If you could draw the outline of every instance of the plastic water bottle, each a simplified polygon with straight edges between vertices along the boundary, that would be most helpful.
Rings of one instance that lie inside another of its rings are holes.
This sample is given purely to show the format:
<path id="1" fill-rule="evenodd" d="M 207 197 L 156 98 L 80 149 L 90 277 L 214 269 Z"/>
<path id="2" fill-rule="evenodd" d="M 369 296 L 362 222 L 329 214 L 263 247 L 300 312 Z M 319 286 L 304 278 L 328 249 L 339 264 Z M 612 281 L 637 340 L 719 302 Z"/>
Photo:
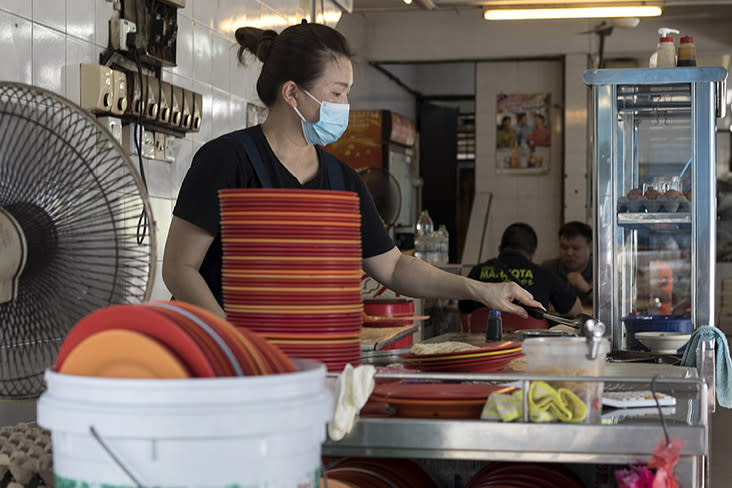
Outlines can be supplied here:
<path id="1" fill-rule="evenodd" d="M 436 253 L 437 257 L 436 262 L 438 264 L 449 264 L 449 234 L 447 230 L 445 224 L 441 225 L 436 233 Z"/>
<path id="2" fill-rule="evenodd" d="M 415 257 L 423 260 L 427 262 L 432 262 L 432 258 L 434 246 L 433 243 L 434 225 L 427 210 L 423 210 L 416 224 L 415 247 Z"/>
<path id="3" fill-rule="evenodd" d="M 490 310 L 489 315 L 486 327 L 486 341 L 498 341 L 502 340 L 502 319 L 501 312 L 496 310 Z"/>

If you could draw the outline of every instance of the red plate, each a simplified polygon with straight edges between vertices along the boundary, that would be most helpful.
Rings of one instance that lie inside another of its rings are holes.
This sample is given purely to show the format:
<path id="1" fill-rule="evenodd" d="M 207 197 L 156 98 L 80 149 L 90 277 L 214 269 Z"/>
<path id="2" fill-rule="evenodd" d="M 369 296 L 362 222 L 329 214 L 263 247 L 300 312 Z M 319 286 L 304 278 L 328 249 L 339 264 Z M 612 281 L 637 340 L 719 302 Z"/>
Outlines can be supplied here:
<path id="1" fill-rule="evenodd" d="M 285 294 L 278 296 L 273 296 L 253 295 L 224 293 L 224 302 L 228 305 L 276 305 L 285 303 L 289 305 L 324 304 L 343 305 L 360 303 L 360 297 L 318 295 L 304 296 L 289 296 Z"/>
<path id="2" fill-rule="evenodd" d="M 222 248 L 224 252 L 224 258 L 228 254 L 235 256 L 239 255 L 246 256 L 296 256 L 304 259 L 310 256 L 323 257 L 353 257 L 358 258 L 362 257 L 361 243 L 357 244 L 330 245 L 325 243 L 320 244 L 315 242 L 304 245 L 296 243 L 290 245 L 286 244 L 276 243 L 270 245 L 259 243 L 252 243 L 233 241 L 223 241 Z"/>
<path id="3" fill-rule="evenodd" d="M 360 326 L 361 322 L 361 314 L 352 314 L 314 315 L 272 315 L 244 314 L 227 312 L 227 319 L 236 325 L 237 322 L 255 323 L 263 326 L 268 325 L 275 326 L 280 325 L 292 327 L 293 326 L 312 326 L 316 327 L 323 326 L 333 327 L 346 326 Z"/>
<path id="4" fill-rule="evenodd" d="M 414 383 L 392 382 L 375 386 L 372 396 L 387 400 L 395 399 L 416 400 L 431 400 L 448 401 L 485 400 L 494 392 L 504 390 L 509 391 L 513 388 L 484 384 L 458 383 Z"/>
<path id="5" fill-rule="evenodd" d="M 482 364 L 507 362 L 515 358 L 523 356 L 521 351 L 494 356 L 489 356 L 477 358 L 459 359 L 440 361 L 427 361 L 423 362 L 415 361 L 411 361 L 409 364 L 420 369 L 426 369 L 450 366 L 459 366 L 477 364 Z"/>
<path id="6" fill-rule="evenodd" d="M 229 278 L 224 275 L 223 282 L 224 289 L 231 291 L 237 291 L 237 287 L 276 287 L 289 288 L 293 287 L 318 288 L 332 288 L 336 287 L 349 288 L 356 286 L 360 286 L 360 281 L 350 278 L 338 278 L 322 277 L 322 279 L 309 279 L 305 277 L 290 280 L 277 278 L 261 279 L 263 278 Z"/>
<path id="7" fill-rule="evenodd" d="M 271 334 L 289 334 L 293 335 L 302 334 L 347 334 L 351 336 L 356 335 L 360 335 L 361 330 L 359 326 L 316 327 L 312 326 L 292 327 L 261 325 L 241 324 L 238 326 L 246 327 L 265 336 Z"/>
<path id="8" fill-rule="evenodd" d="M 168 309 L 160 306 L 159 304 L 145 303 L 140 306 L 151 308 L 175 321 L 180 326 L 196 337 L 201 344 L 205 344 L 205 350 L 211 354 L 215 359 L 214 365 L 219 367 L 214 369 L 217 371 L 217 376 L 237 376 L 235 369 L 230 358 L 226 353 L 217 340 L 225 341 L 218 332 L 210 328 L 207 330 L 192 320 L 177 311 Z M 224 342 L 224 344 L 232 354 L 230 343 Z"/>
<path id="9" fill-rule="evenodd" d="M 172 306 L 184 313 L 189 313 L 201 320 L 219 334 L 229 347 L 236 358 L 238 363 L 245 375 L 256 375 L 260 373 L 255 360 L 250 351 L 250 345 L 236 329 L 233 325 L 209 312 L 200 308 L 181 301 L 154 301 L 149 304 L 154 305 Z"/>
<path id="10" fill-rule="evenodd" d="M 153 310 L 134 305 L 114 305 L 94 311 L 80 320 L 66 336 L 59 350 L 54 367 L 55 372 L 59 370 L 68 355 L 79 343 L 91 335 L 103 331 L 115 329 L 129 330 L 142 333 L 158 341 L 164 345 L 180 359 L 195 377 L 216 377 L 214 366 L 204 348 L 193 336 L 175 322 Z"/>
<path id="11" fill-rule="evenodd" d="M 258 225 L 234 225 L 226 223 L 222 223 L 222 240 L 225 236 L 227 240 L 239 238 L 289 239 L 308 238 L 321 238 L 325 240 L 333 239 L 346 240 L 360 240 L 361 236 L 360 227 L 350 226 L 338 226 L 308 225 L 302 224 L 297 226 L 291 225 L 274 225 L 270 226 Z"/>
<path id="12" fill-rule="evenodd" d="M 325 257 L 316 258 L 311 257 L 288 259 L 264 256 L 238 255 L 237 259 L 229 260 L 236 263 L 234 270 L 261 269 L 274 269 L 279 268 L 313 270 L 336 269 L 346 269 L 356 271 L 361 270 L 362 261 L 362 257 L 343 257 L 339 258 Z M 233 270 L 223 268 L 224 272 Z"/>
<path id="13" fill-rule="evenodd" d="M 358 201 L 358 194 L 350 191 L 334 190 L 306 189 L 274 188 L 232 188 L 228 189 L 222 189 L 218 191 L 219 196 L 222 200 L 227 199 L 241 199 L 280 198 L 287 202 L 294 200 L 325 200 L 348 201 Z"/>

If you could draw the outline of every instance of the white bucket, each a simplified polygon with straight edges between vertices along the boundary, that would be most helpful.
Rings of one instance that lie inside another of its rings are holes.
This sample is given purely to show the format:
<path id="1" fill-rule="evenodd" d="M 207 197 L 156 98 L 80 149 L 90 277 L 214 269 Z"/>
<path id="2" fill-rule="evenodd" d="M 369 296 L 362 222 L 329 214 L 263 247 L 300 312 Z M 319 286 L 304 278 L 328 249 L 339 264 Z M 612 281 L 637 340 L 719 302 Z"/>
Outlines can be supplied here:
<path id="1" fill-rule="evenodd" d="M 52 431 L 53 459 L 57 485 L 67 488 L 84 485 L 93 488 L 105 485 L 118 487 L 135 486 L 134 482 L 91 433 L 91 428 L 138 482 L 147 487 L 200 487 L 293 488 L 317 487 L 319 482 L 321 445 L 325 438 L 325 424 L 332 416 L 332 397 L 325 383 L 325 368 L 321 363 L 307 360 L 292 360 L 299 371 L 295 373 L 249 377 L 172 380 L 107 379 L 64 375 L 48 371 L 45 376 L 47 388 L 38 401 L 38 424 Z"/>

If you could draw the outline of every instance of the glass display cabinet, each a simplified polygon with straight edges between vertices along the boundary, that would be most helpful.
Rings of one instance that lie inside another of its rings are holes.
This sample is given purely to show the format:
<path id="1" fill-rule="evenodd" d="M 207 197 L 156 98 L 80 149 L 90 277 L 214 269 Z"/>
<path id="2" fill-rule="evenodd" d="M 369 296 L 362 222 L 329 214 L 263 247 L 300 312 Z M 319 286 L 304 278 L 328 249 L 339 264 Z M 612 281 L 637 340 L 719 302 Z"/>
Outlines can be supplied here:
<path id="1" fill-rule="evenodd" d="M 674 68 L 670 69 L 614 69 L 585 71 L 582 79 L 592 87 L 593 140 L 594 296 L 594 314 L 611 330 L 613 349 L 641 349 L 633 334 L 638 331 L 675 331 L 690 332 L 697 326 L 715 323 L 714 298 L 716 188 L 715 147 L 716 118 L 723 115 L 727 71 L 723 68 Z"/>

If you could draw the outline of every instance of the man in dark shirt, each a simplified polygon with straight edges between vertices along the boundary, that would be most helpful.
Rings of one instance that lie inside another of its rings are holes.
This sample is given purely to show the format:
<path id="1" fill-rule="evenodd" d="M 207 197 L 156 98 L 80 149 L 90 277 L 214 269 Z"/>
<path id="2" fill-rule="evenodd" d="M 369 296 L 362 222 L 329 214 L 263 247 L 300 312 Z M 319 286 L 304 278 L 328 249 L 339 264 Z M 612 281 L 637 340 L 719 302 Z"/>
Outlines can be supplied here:
<path id="1" fill-rule="evenodd" d="M 532 227 L 525 223 L 513 223 L 504 231 L 499 248 L 499 256 L 476 266 L 471 271 L 468 277 L 485 282 L 499 282 L 516 281 L 523 287 L 532 293 L 535 299 L 548 309 L 552 308 L 561 314 L 577 315 L 582 312 L 582 306 L 575 294 L 555 275 L 532 262 L 533 257 L 537 247 L 537 236 Z M 470 300 L 461 300 L 458 307 L 462 313 L 471 313 L 484 305 Z M 514 279 L 510 278 L 507 273 L 511 274 Z"/>
<path id="2" fill-rule="evenodd" d="M 590 227 L 582 222 L 574 221 L 563 224 L 559 231 L 559 258 L 544 262 L 542 266 L 558 276 L 577 294 L 583 305 L 591 306 L 593 290 L 593 268 L 591 260 L 592 244 L 592 231 Z"/>

